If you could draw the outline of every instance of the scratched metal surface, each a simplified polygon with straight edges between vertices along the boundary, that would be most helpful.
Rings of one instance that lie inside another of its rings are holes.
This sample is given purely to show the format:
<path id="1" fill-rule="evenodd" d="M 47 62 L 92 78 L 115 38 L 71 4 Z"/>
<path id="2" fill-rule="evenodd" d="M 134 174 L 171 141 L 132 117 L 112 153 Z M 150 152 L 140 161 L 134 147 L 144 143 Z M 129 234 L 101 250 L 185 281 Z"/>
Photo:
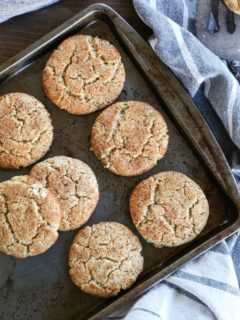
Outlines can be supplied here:
<path id="1" fill-rule="evenodd" d="M 170 134 L 170 141 L 167 153 L 154 169 L 139 177 L 128 178 L 117 176 L 103 168 L 89 148 L 89 139 L 92 125 L 99 112 L 86 116 L 73 116 L 55 106 L 48 100 L 43 91 L 41 73 L 51 51 L 45 52 L 28 67 L 0 84 L 0 94 L 17 91 L 29 93 L 39 99 L 47 108 L 52 116 L 55 133 L 54 143 L 46 158 L 56 155 L 65 155 L 81 159 L 89 165 L 96 174 L 100 190 L 100 201 L 94 213 L 90 219 L 88 225 L 101 221 L 112 220 L 122 222 L 136 232 L 130 219 L 128 207 L 129 195 L 139 181 L 155 173 L 165 170 L 178 170 L 186 174 L 197 182 L 203 189 L 210 203 L 210 216 L 207 226 L 198 238 L 189 244 L 180 247 L 156 249 L 141 239 L 145 261 L 144 270 L 135 286 L 125 294 L 121 294 L 122 302 L 130 297 L 130 293 L 135 296 L 152 284 L 151 279 L 159 280 L 170 272 L 170 266 L 179 267 L 177 263 L 181 256 L 186 256 L 186 261 L 194 257 L 189 252 L 196 248 L 213 234 L 219 234 L 237 218 L 231 209 L 231 204 L 201 161 L 199 155 L 193 151 L 191 147 L 168 115 L 165 107 L 154 93 L 153 88 L 149 83 L 147 77 L 142 75 L 134 60 L 124 48 L 124 44 L 118 41 L 111 25 L 99 19 L 85 28 L 79 27 L 75 33 L 97 35 L 111 41 L 121 52 L 126 70 L 126 82 L 119 100 L 127 100 L 138 99 L 146 101 L 154 105 L 163 115 L 167 123 Z M 93 309 L 94 319 L 103 319 L 99 312 L 103 307 L 112 306 L 107 312 L 116 311 L 114 303 L 121 300 L 115 299 L 107 301 L 86 295 L 71 283 L 68 274 L 67 258 L 70 244 L 76 232 L 61 233 L 57 242 L 49 251 L 41 255 L 20 261 L 0 253 L 0 320 L 26 320 L 30 319 L 39 320 L 47 319 L 49 320 L 88 319 L 88 311 Z M 0 170 L 0 180 L 2 181 L 14 176 L 28 173 L 30 168 L 17 171 L 6 171 Z M 207 148 L 203 143 L 202 148 Z M 191 128 L 191 122 L 187 125 Z"/>

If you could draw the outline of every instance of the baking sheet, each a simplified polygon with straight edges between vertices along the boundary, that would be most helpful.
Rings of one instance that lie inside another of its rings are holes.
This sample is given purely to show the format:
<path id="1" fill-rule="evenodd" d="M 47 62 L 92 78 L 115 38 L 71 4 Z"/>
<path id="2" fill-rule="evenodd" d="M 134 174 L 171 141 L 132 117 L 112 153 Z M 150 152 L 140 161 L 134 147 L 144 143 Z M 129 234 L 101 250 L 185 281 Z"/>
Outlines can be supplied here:
<path id="1" fill-rule="evenodd" d="M 155 168 L 140 176 L 127 178 L 114 175 L 103 167 L 90 150 L 90 134 L 92 125 L 99 112 L 86 116 L 76 116 L 69 114 L 55 106 L 48 100 L 43 91 L 41 74 L 52 50 L 41 49 L 42 54 L 19 73 L 12 70 L 24 67 L 26 61 L 20 63 L 19 56 L 15 67 L 7 74 L 13 77 L 0 83 L 0 95 L 10 92 L 23 92 L 33 95 L 45 105 L 50 113 L 53 120 L 55 136 L 53 146 L 45 158 L 52 157 L 56 155 L 64 155 L 80 159 L 90 165 L 97 177 L 100 190 L 100 200 L 94 213 L 87 224 L 91 225 L 100 221 L 118 221 L 128 226 L 137 234 L 132 224 L 128 208 L 129 196 L 138 182 L 155 173 L 166 170 L 177 170 L 186 174 L 198 183 L 204 191 L 210 204 L 210 216 L 206 227 L 199 237 L 190 243 L 176 248 L 164 248 L 158 249 L 146 243 L 138 234 L 143 246 L 143 253 L 145 260 L 144 271 L 135 285 L 125 293 L 121 293 L 118 297 L 108 300 L 92 297 L 82 292 L 70 281 L 67 263 L 69 247 L 77 231 L 61 233 L 57 242 L 50 250 L 39 256 L 18 260 L 0 253 L 0 320 L 14 319 L 23 320 L 33 319 L 35 320 L 102 319 L 104 315 L 116 310 L 116 306 L 135 296 L 171 272 L 184 262 L 192 258 L 206 248 L 200 245 L 208 242 L 208 246 L 221 239 L 237 228 L 238 213 L 233 203 L 220 187 L 213 176 L 204 164 L 200 156 L 184 137 L 181 125 L 176 128 L 176 123 L 166 106 L 156 93 L 156 88 L 144 74 L 142 70 L 122 39 L 113 28 L 111 22 L 102 14 L 98 16 L 86 17 L 80 25 L 75 25 L 70 33 L 97 35 L 111 41 L 121 52 L 126 71 L 126 82 L 119 100 L 143 100 L 152 104 L 163 114 L 169 128 L 170 140 L 167 154 L 158 164 Z M 4 181 L 15 175 L 27 174 L 31 168 L 27 168 L 17 171 L 6 171 L 0 170 L 0 181 Z M 104 7 L 98 6 L 97 11 L 112 11 Z M 60 39 L 51 42 L 54 48 L 58 44 Z M 188 119 L 181 118 L 182 123 Z M 230 174 L 225 167 L 225 173 Z"/>

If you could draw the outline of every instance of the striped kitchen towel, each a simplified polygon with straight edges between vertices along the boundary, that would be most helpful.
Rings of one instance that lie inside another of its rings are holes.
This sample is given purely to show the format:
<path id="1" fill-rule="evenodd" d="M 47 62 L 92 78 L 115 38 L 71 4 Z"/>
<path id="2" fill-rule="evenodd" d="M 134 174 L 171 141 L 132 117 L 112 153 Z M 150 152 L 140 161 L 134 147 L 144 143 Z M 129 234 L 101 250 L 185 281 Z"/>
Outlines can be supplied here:
<path id="1" fill-rule="evenodd" d="M 37 10 L 49 5 L 50 5 L 60 0 L 0 0 L 0 23 L 1 23 L 15 16 L 23 14 L 28 12 Z"/>
<path id="2" fill-rule="evenodd" d="M 238 82 L 228 69 L 226 65 L 214 54 L 198 41 L 192 33 L 187 30 L 189 22 L 188 9 L 187 3 L 183 0 L 173 0 L 169 1 L 159 0 L 134 0 L 136 10 L 145 23 L 152 29 L 155 35 L 151 42 L 153 48 L 165 64 L 170 67 L 175 74 L 181 81 L 192 97 L 198 92 L 199 88 L 204 86 L 204 94 L 218 115 L 235 144 L 240 148 L 240 88 Z M 189 0 L 188 3 L 194 2 Z"/>
<path id="3" fill-rule="evenodd" d="M 237 81 L 222 61 L 199 42 L 191 32 L 191 17 L 189 17 L 189 7 L 194 5 L 195 0 L 134 0 L 135 9 L 143 20 L 154 31 L 154 36 L 150 42 L 153 48 L 161 59 L 177 76 L 198 105 L 212 128 L 217 125 L 209 120 L 210 109 L 213 108 L 223 123 L 229 135 L 234 142 L 236 146 L 240 147 L 240 88 Z M 240 320 L 240 292 L 239 288 L 240 278 L 240 240 L 239 233 L 235 235 L 217 245 L 201 256 L 179 270 L 141 297 L 132 307 L 125 317 L 126 311 L 114 315 L 108 319 L 142 320 L 208 320 L 212 319 L 225 320 Z M 239 153 L 235 153 L 233 173 L 240 177 Z M 220 140 L 226 140 L 224 134 L 224 128 L 220 126 Z"/>

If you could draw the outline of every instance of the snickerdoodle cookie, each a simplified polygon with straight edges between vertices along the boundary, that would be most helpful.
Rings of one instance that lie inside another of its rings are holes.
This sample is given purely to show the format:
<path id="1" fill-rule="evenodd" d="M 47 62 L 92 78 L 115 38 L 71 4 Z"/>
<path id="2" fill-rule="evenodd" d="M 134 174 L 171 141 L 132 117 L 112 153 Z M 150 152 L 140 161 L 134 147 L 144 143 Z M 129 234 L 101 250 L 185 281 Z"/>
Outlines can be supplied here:
<path id="1" fill-rule="evenodd" d="M 224 0 L 225 3 L 228 8 L 235 13 L 240 15 L 240 1 L 238 0 Z"/>
<path id="2" fill-rule="evenodd" d="M 138 101 L 127 101 L 116 103 L 104 110 L 97 118 L 92 129 L 91 138 L 91 148 L 95 153 L 98 159 L 102 162 L 103 166 L 107 168 L 114 173 L 124 176 L 132 176 L 139 175 L 153 168 L 166 152 L 168 144 L 168 132 L 166 123 L 160 113 L 150 105 L 144 102 Z"/>
<path id="3" fill-rule="evenodd" d="M 37 255 L 46 251 L 54 244 L 58 237 L 58 232 L 61 216 L 60 207 L 58 201 L 49 190 L 43 187 L 35 178 L 28 176 L 16 176 L 10 180 L 0 183 L 0 251 L 18 258 L 25 258 L 29 256 Z"/>
<path id="4" fill-rule="evenodd" d="M 46 94 L 52 102 L 62 109 L 64 109 L 71 113 L 81 115 L 90 113 L 103 108 L 115 101 L 120 94 L 123 88 L 125 80 L 125 71 L 120 54 L 116 48 L 106 40 L 86 35 L 75 35 L 63 41 L 53 53 L 48 61 L 43 73 L 43 82 Z"/>
<path id="5" fill-rule="evenodd" d="M 35 162 L 45 155 L 52 143 L 53 137 L 53 128 L 49 114 L 43 105 L 35 98 L 24 93 L 10 93 L 0 97 L 0 167 L 7 169 L 16 169 L 27 166 Z"/>
<path id="6" fill-rule="evenodd" d="M 32 169 L 30 175 L 34 177 L 42 183 L 45 187 L 49 188 L 59 201 L 61 206 L 62 216 L 59 230 L 64 231 L 72 230 L 78 228 L 85 223 L 89 219 L 97 204 L 99 197 L 98 184 L 95 175 L 89 166 L 80 160 L 64 156 L 58 156 L 48 159 L 35 165 Z"/>
<path id="7" fill-rule="evenodd" d="M 202 231 L 207 222 L 209 214 L 209 207 L 208 202 L 201 188 L 193 181 L 190 178 L 179 172 L 167 171 L 152 176 L 139 183 L 132 193 L 130 200 L 130 210 L 133 222 L 139 232 L 145 240 L 157 247 L 167 246 L 168 247 L 180 245 L 192 240 Z"/>
<path id="8" fill-rule="evenodd" d="M 103 297 L 109 297 L 117 295 L 121 289 L 125 290 L 131 286 L 136 280 L 143 267 L 143 258 L 141 254 L 142 247 L 140 242 L 136 236 L 125 226 L 116 222 L 101 222 L 90 227 L 88 226 L 81 229 L 76 236 L 71 247 L 69 258 L 70 274 L 72 281 L 84 291 L 92 295 Z"/>

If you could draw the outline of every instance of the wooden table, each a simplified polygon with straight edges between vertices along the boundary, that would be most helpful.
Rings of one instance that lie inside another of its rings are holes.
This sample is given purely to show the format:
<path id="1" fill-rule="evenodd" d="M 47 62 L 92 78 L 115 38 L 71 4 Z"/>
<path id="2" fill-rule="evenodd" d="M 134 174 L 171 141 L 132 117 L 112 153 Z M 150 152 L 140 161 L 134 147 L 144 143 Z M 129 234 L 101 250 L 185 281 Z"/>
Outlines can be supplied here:
<path id="1" fill-rule="evenodd" d="M 28 46 L 53 29 L 69 18 L 71 17 L 89 5 L 90 5 L 101 1 L 93 0 L 61 0 L 60 2 L 49 7 L 13 18 L 6 22 L 0 25 L 0 63 L 4 62 L 14 55 Z M 103 0 L 101 2 L 110 6 L 126 19 L 145 39 L 151 34 L 151 30 L 143 23 L 136 13 L 131 0 Z"/>

